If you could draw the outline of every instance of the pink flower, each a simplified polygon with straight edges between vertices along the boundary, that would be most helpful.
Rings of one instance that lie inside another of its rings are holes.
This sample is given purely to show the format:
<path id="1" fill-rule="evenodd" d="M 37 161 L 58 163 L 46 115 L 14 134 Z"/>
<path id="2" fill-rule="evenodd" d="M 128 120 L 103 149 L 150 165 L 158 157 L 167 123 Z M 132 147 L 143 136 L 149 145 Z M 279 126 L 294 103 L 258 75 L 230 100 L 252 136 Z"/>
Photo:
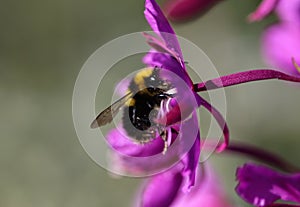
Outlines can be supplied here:
<path id="1" fill-rule="evenodd" d="M 210 183 L 216 178 L 210 179 L 212 177 L 203 178 L 200 171 L 197 171 L 200 152 L 200 133 L 199 124 L 196 113 L 197 107 L 204 107 L 213 115 L 223 131 L 224 138 L 225 142 L 218 146 L 219 152 L 227 148 L 229 141 L 229 130 L 224 119 L 217 109 L 199 95 L 199 92 L 236 85 L 248 82 L 269 79 L 278 79 L 296 82 L 300 82 L 300 78 L 295 77 L 281 72 L 267 69 L 253 70 L 233 74 L 217 78 L 200 83 L 193 83 L 186 70 L 182 52 L 176 36 L 171 26 L 154 0 L 146 0 L 145 5 L 145 17 L 153 30 L 157 36 L 152 36 L 148 34 L 144 34 L 148 43 L 152 46 L 152 50 L 144 57 L 143 61 L 149 67 L 155 68 L 157 67 L 176 74 L 187 87 L 184 89 L 180 87 L 177 88 L 177 80 L 174 76 L 169 77 L 177 90 L 176 94 L 164 105 L 163 103 L 159 110 L 164 113 L 163 118 L 154 121 L 165 121 L 168 134 L 167 141 L 167 146 L 174 145 L 163 156 L 162 153 L 166 143 L 159 134 L 146 144 L 135 144 L 125 131 L 122 126 L 116 129 L 111 130 L 108 135 L 108 142 L 114 150 L 112 157 L 113 161 L 113 165 L 119 168 L 123 171 L 137 175 L 147 175 L 158 174 L 151 177 L 142 194 L 140 203 L 144 206 L 166 207 L 171 205 L 180 206 L 189 201 L 191 206 L 196 205 L 199 203 L 211 202 L 210 206 L 216 205 L 225 199 L 222 191 L 205 183 Z M 216 199 L 208 196 L 211 192 L 216 193 Z M 177 129 L 181 124 L 181 129 L 176 133 L 171 129 Z M 182 111 L 186 113 L 184 119 L 180 116 Z M 191 104 L 194 99 L 195 104 Z M 202 177 L 205 181 L 200 181 Z M 176 102 L 172 102 L 175 98 Z M 194 185 L 198 182 L 197 186 Z"/>
<path id="2" fill-rule="evenodd" d="M 274 205 L 276 201 L 281 200 L 293 202 L 300 204 L 300 173 L 283 174 L 264 166 L 262 166 L 250 163 L 248 163 L 243 166 L 237 169 L 237 179 L 239 183 L 236 188 L 237 193 L 246 201 L 251 204 L 261 207 L 268 206 L 278 206 L 279 204 Z M 286 205 L 282 204 L 279 206 L 284 206 Z"/>
<path id="3" fill-rule="evenodd" d="M 283 0 L 262 0 L 262 1 L 255 11 L 250 14 L 248 18 L 248 20 L 252 22 L 255 21 L 259 21 L 263 19 L 272 12 L 275 12 L 279 19 L 282 23 L 291 23 L 299 25 L 300 23 L 300 9 L 299 5 L 300 1 L 298 0 L 287 0 L 289 1 Z"/>
<path id="4" fill-rule="evenodd" d="M 181 176 L 180 170 L 180 166 L 176 166 L 170 170 L 166 172 L 151 178 L 144 184 L 143 188 L 137 196 L 137 206 L 150 207 L 150 206 L 161 207 L 171 206 L 172 207 L 196 207 L 200 206 L 211 207 L 234 207 L 229 201 L 225 192 L 223 191 L 222 184 L 218 179 L 218 177 L 210 166 L 203 165 L 203 171 L 198 170 L 197 175 L 197 179 L 194 187 L 189 193 L 185 193 L 180 190 L 180 186 L 184 183 L 184 177 Z M 166 185 L 162 185 L 162 183 L 166 183 Z M 164 199 L 165 196 L 169 199 Z M 167 194 L 166 196 L 163 194 Z"/>
<path id="5" fill-rule="evenodd" d="M 256 11 L 249 15 L 249 21 L 259 21 L 266 17 L 270 13 L 274 11 L 279 19 L 279 23 L 274 24 L 267 28 L 264 32 L 262 36 L 262 52 L 266 63 L 280 70 L 296 76 L 300 76 L 299 70 L 295 70 L 295 68 L 291 61 L 291 58 L 294 58 L 296 62 L 300 63 L 300 0 L 264 0 L 259 6 Z"/>

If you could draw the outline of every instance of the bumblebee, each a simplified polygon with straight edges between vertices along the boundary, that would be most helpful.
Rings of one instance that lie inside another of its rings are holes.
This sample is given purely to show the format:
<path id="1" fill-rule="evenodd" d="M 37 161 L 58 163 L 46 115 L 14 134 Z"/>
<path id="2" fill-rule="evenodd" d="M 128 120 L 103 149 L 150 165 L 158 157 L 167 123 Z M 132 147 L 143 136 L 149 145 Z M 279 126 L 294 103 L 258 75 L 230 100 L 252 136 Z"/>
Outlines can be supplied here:
<path id="1" fill-rule="evenodd" d="M 157 118 L 162 101 L 165 101 L 173 97 L 174 94 L 170 93 L 172 86 L 167 81 L 160 78 L 158 68 L 145 68 L 136 74 L 130 82 L 128 89 L 128 93 L 123 97 L 101 112 L 91 124 L 91 128 L 96 128 L 110 123 L 119 111 L 123 108 L 123 116 L 122 120 L 123 126 L 128 136 L 138 143 L 146 143 L 152 140 L 156 137 L 158 131 L 165 143 L 164 153 L 167 147 L 166 138 L 166 132 L 161 125 L 155 123 L 155 119 Z"/>

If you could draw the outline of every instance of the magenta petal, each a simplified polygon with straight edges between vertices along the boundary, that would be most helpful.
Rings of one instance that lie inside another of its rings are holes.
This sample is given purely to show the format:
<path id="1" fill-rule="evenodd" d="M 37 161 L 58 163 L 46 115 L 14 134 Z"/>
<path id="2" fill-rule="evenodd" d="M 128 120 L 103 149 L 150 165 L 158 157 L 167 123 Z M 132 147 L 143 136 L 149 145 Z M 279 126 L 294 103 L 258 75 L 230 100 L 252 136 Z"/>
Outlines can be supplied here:
<path id="1" fill-rule="evenodd" d="M 188 86 L 192 86 L 192 82 L 186 71 L 178 61 L 171 56 L 170 55 L 157 52 L 149 52 L 148 54 L 144 56 L 143 61 L 146 64 L 150 66 L 155 67 L 163 68 L 170 71 L 174 73 L 184 81 L 186 82 Z"/>
<path id="2" fill-rule="evenodd" d="M 226 193 L 223 191 L 222 184 L 219 180 L 217 176 L 211 167 L 206 165 L 202 166 L 204 170 L 197 172 L 197 178 L 195 187 L 191 189 L 191 191 L 187 193 L 181 191 L 179 185 L 184 183 L 185 178 L 180 175 L 181 170 L 179 165 L 159 175 L 152 178 L 148 181 L 144 187 L 145 190 L 142 191 L 142 196 L 137 194 L 138 206 L 159 206 L 186 207 L 197 207 L 201 206 L 206 207 L 233 207 L 226 197 Z"/>
<path id="3" fill-rule="evenodd" d="M 111 168 L 115 170 L 113 171 L 118 174 L 125 174 L 137 176 L 143 176 L 148 175 L 159 172 L 173 165 L 177 160 L 173 157 L 177 155 L 176 150 L 169 150 L 167 154 L 163 156 L 162 153 L 164 148 L 164 144 L 163 140 L 159 137 L 150 142 L 146 144 L 138 144 L 133 142 L 126 134 L 125 129 L 119 127 L 110 131 L 107 136 L 107 140 L 110 145 L 112 150 L 109 156 Z M 173 140 L 175 139 L 177 135 L 173 135 Z"/>
<path id="4" fill-rule="evenodd" d="M 194 144 L 191 149 L 188 153 L 186 157 L 187 158 L 183 158 L 183 162 L 185 163 L 184 175 L 187 175 L 189 179 L 187 181 L 183 187 L 183 191 L 185 192 L 189 192 L 192 186 L 193 187 L 195 185 L 196 171 L 199 163 L 200 149 L 200 132 L 199 132 L 196 139 Z"/>
<path id="5" fill-rule="evenodd" d="M 141 206 L 146 207 L 165 207 L 169 206 L 173 203 L 176 198 L 177 194 L 180 192 L 180 188 L 182 184 L 183 178 L 183 176 L 181 172 L 181 165 L 176 165 L 171 169 L 158 175 L 151 177 L 147 184 L 145 186 L 142 196 Z"/>
<path id="6" fill-rule="evenodd" d="M 193 187 L 195 183 L 196 175 L 196 171 L 199 163 L 200 149 L 201 138 L 200 137 L 200 132 L 201 131 L 197 130 L 198 132 L 195 138 L 194 130 L 188 130 L 189 128 L 192 129 L 199 128 L 199 125 L 197 117 L 197 113 L 195 110 L 192 114 L 192 118 L 191 118 L 185 122 L 183 124 L 189 127 L 183 127 L 185 126 L 181 127 L 187 129 L 183 131 L 183 139 L 187 139 L 194 140 L 194 143 L 192 147 L 182 159 L 183 165 L 184 163 L 184 168 L 183 172 L 185 176 L 187 176 L 188 180 L 187 178 L 185 185 L 183 187 L 183 191 L 186 192 L 190 191 L 191 187 Z"/>
<path id="7" fill-rule="evenodd" d="M 195 153 L 195 160 L 199 155 L 200 149 L 197 150 L 199 143 L 198 141 L 195 145 L 195 140 L 199 139 L 198 130 L 198 123 L 196 117 L 191 118 L 183 122 L 179 131 L 179 135 L 176 133 L 172 133 L 171 144 L 165 155 L 162 155 L 164 144 L 163 140 L 159 137 L 146 144 L 138 144 L 133 142 L 126 134 L 125 130 L 121 126 L 107 134 L 107 139 L 113 150 L 110 157 L 112 162 L 111 164 L 115 171 L 122 174 L 127 173 L 138 176 L 151 174 L 160 172 L 167 169 L 176 163 L 181 161 L 182 157 L 186 156 L 187 153 Z M 193 173 L 196 169 L 196 164 L 193 165 L 188 163 L 187 171 L 191 171 L 191 179 L 193 179 Z M 178 130 L 180 125 L 172 125 L 172 129 Z M 189 152 L 192 149 L 197 149 Z"/>
<path id="8" fill-rule="evenodd" d="M 167 1 L 164 7 L 166 12 L 167 17 L 173 21 L 179 21 L 191 19 L 191 18 L 202 14 L 207 11 L 215 4 L 221 0 L 170 0 L 168 1 Z"/>
<path id="9" fill-rule="evenodd" d="M 183 192 L 178 195 L 176 200 L 172 207 L 234 207 L 229 201 L 223 188 L 222 182 L 220 182 L 218 175 L 216 175 L 214 171 L 207 162 L 201 166 L 202 170 L 197 170 L 197 176 L 196 183 L 189 193 L 183 193 Z"/>
<path id="10" fill-rule="evenodd" d="M 275 8 L 279 0 L 263 0 L 255 11 L 251 13 L 248 17 L 248 19 L 250 22 L 259 21 L 263 19 L 272 12 Z"/>
<path id="11" fill-rule="evenodd" d="M 121 127 L 119 125 L 119 127 L 112 130 L 107 134 L 107 140 L 113 149 L 119 153 L 130 156 L 140 157 L 144 157 L 154 155 L 162 152 L 164 145 L 162 139 L 158 138 L 154 139 L 152 142 L 143 145 L 139 144 L 133 142 L 132 139 L 127 136 L 125 130 Z"/>
<path id="12" fill-rule="evenodd" d="M 146 0 L 145 5 L 145 9 L 144 13 L 147 20 L 154 32 L 156 32 L 164 41 L 169 49 L 170 49 L 177 53 L 179 57 L 183 60 L 183 58 L 181 50 L 176 36 L 174 31 L 168 22 L 166 18 L 159 7 L 155 1 L 156 0 Z"/>
<path id="13" fill-rule="evenodd" d="M 185 177 L 180 174 L 181 169 L 181 165 L 179 165 L 161 174 L 149 179 L 149 180 L 145 185 L 141 195 L 137 195 L 137 206 L 152 206 L 154 207 L 159 206 L 186 207 L 197 207 L 201 206 L 206 207 L 233 207 L 226 197 L 226 193 L 223 191 L 222 184 L 213 170 L 210 166 L 204 165 L 202 166 L 204 170 L 197 172 L 197 178 L 195 187 L 191 189 L 191 191 L 187 193 L 180 191 L 181 187 L 180 184 L 184 184 Z"/>
<path id="14" fill-rule="evenodd" d="M 183 156 L 181 160 L 181 163 L 183 163 L 184 168 L 182 172 L 185 177 L 185 182 L 182 187 L 183 192 L 187 192 L 194 186 L 195 182 L 197 168 L 199 163 L 198 164 L 200 153 L 200 134 L 199 125 L 197 117 L 197 113 L 198 112 L 194 111 L 191 118 L 183 122 L 182 124 L 180 133 L 182 134 L 180 138 L 182 151 L 186 152 Z"/>
<path id="15" fill-rule="evenodd" d="M 187 120 L 183 121 L 181 127 L 179 140 L 180 138 L 180 147 L 182 151 L 184 153 L 182 157 L 180 162 L 183 164 L 184 168 L 182 172 L 185 178 L 185 182 L 182 187 L 183 191 L 187 192 L 193 187 L 195 183 L 196 172 L 199 162 L 198 164 L 200 153 L 200 136 L 199 125 L 196 111 L 193 111 L 192 116 L 192 117 Z"/>
<path id="16" fill-rule="evenodd" d="M 185 67 L 181 56 L 180 58 L 179 55 L 168 47 L 165 42 L 158 37 L 152 35 L 145 32 L 143 34 L 144 38 L 145 37 L 148 44 L 149 45 L 156 51 L 163 54 L 168 54 L 173 58 L 174 58 L 180 63 L 182 67 Z M 167 33 L 164 34 L 167 35 Z"/>
<path id="17" fill-rule="evenodd" d="M 287 0 L 289 1 L 284 0 L 280 0 L 277 6 L 276 11 L 276 12 L 279 17 L 281 22 L 286 23 L 293 24 L 299 26 L 300 26 L 300 0 Z"/>
<path id="18" fill-rule="evenodd" d="M 236 188 L 237 193 L 246 201 L 257 206 L 265 206 L 270 205 L 279 199 L 287 201 L 300 202 L 300 173 L 296 174 L 291 174 L 287 175 L 281 174 L 267 167 L 249 163 L 237 169 L 237 175 L 238 185 Z"/>
<path id="19" fill-rule="evenodd" d="M 300 62 L 300 25 L 288 24 L 276 24 L 266 29 L 263 35 L 262 40 L 262 50 L 265 61 L 270 65 L 290 74 L 297 76 L 300 76 L 299 70 L 298 72 L 292 63 L 291 58 L 293 57 L 296 62 Z M 299 15 L 300 17 L 300 12 Z"/>

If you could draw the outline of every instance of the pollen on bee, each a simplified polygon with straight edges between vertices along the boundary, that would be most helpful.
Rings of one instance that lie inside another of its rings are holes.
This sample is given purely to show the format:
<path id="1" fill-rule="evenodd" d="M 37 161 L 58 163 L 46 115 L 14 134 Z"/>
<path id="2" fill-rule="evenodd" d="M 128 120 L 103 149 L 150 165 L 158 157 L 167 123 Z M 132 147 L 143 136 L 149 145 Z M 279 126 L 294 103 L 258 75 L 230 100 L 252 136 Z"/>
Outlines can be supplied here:
<path id="1" fill-rule="evenodd" d="M 135 77 L 134 78 L 135 85 L 136 83 L 139 87 L 141 89 L 145 88 L 145 83 L 144 78 L 146 78 L 150 76 L 151 76 L 152 72 L 153 74 L 153 69 L 151 68 L 146 68 L 137 73 Z"/>
<path id="2" fill-rule="evenodd" d="M 130 98 L 126 101 L 125 105 L 128 106 L 134 106 L 135 103 L 135 99 L 134 98 Z"/>

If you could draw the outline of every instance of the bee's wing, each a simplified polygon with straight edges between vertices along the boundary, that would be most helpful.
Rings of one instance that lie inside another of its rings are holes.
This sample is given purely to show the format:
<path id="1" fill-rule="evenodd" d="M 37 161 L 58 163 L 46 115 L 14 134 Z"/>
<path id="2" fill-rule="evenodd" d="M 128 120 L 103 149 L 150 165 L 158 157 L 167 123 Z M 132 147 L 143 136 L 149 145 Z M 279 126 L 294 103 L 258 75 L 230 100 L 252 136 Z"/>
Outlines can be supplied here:
<path id="1" fill-rule="evenodd" d="M 126 94 L 126 95 L 115 102 L 110 106 L 101 112 L 90 125 L 91 128 L 96 128 L 107 124 L 110 123 L 122 107 L 126 102 L 132 95 L 131 91 L 130 93 Z"/>

